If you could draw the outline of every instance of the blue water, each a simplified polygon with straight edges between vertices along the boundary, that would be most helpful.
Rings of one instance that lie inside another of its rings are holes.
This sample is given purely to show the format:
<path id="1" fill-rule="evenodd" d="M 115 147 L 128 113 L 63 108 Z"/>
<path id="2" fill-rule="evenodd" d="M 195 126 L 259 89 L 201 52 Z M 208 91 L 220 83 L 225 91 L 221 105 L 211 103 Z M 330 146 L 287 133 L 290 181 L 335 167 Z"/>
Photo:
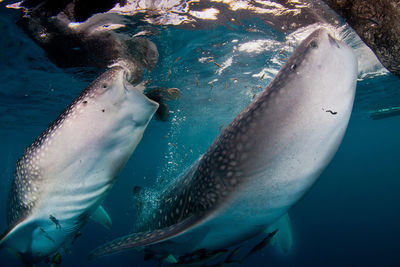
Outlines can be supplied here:
<path id="1" fill-rule="evenodd" d="M 88 252 L 100 244 L 131 231 L 136 221 L 132 190 L 135 185 L 162 188 L 167 182 L 174 178 L 202 154 L 223 127 L 261 91 L 290 54 L 293 49 L 284 45 L 285 35 L 260 24 L 256 21 L 245 21 L 245 26 L 227 29 L 221 26 L 214 29 L 193 31 L 174 28 L 162 28 L 160 34 L 150 38 L 157 45 L 160 55 L 159 63 L 153 72 L 145 74 L 150 86 L 178 87 L 181 91 L 181 99 L 171 103 L 171 117 L 169 122 L 151 121 L 143 139 L 127 164 L 104 204 L 113 221 L 113 229 L 109 231 L 90 221 L 82 230 L 83 234 L 63 258 L 62 266 L 157 266 L 157 261 L 144 262 L 141 251 L 131 251 L 89 262 L 85 259 Z M 290 252 L 284 255 L 271 245 L 245 262 L 244 266 L 399 266 L 400 212 L 398 205 L 400 201 L 400 137 L 400 116 L 379 120 L 369 119 L 368 111 L 393 106 L 400 106 L 400 79 L 390 73 L 359 79 L 353 112 L 346 135 L 340 148 L 333 160 L 307 195 L 290 210 L 294 243 Z M 19 12 L 7 10 L 1 4 L 0 12 L 0 162 L 0 230 L 6 229 L 5 209 L 8 190 L 13 174 L 16 160 L 22 155 L 23 151 L 94 78 L 80 74 L 80 70 L 63 70 L 58 68 L 47 59 L 43 51 L 26 36 L 15 24 Z M 270 46 L 259 53 L 240 52 L 239 44 L 267 38 Z M 21 263 L 3 248 L 0 252 L 0 266 L 17 266 Z M 198 59 L 211 57 L 219 64 L 227 67 L 222 69 L 211 63 L 201 63 Z M 252 26 L 262 30 L 257 32 L 246 32 L 244 28 Z M 263 69 L 267 69 L 265 77 L 258 75 Z"/>

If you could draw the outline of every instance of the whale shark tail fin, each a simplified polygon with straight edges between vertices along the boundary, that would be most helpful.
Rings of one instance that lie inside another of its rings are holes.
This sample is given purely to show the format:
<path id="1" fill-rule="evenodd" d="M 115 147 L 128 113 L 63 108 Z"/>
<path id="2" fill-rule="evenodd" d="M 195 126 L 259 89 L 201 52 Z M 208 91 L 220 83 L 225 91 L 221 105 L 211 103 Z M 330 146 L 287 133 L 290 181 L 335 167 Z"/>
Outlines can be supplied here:
<path id="1" fill-rule="evenodd" d="M 272 240 L 273 244 L 276 244 L 285 255 L 291 248 L 293 243 L 292 232 L 289 215 L 287 213 L 280 218 L 280 219 L 270 226 L 264 232 L 269 233 L 277 229 L 279 229 L 279 231 L 274 236 Z"/>
<path id="2" fill-rule="evenodd" d="M 32 235 L 32 233 L 37 226 L 36 224 L 30 220 L 23 220 L 18 222 L 13 225 L 0 236 L 0 248 L 11 248 L 16 251 L 23 253 L 27 251 L 31 243 L 31 238 L 26 238 Z"/>
<path id="3" fill-rule="evenodd" d="M 177 236 L 185 232 L 196 225 L 201 222 L 202 217 L 193 215 L 189 217 L 178 223 L 172 225 L 168 227 L 147 232 L 141 232 L 128 235 L 118 238 L 103 245 L 99 247 L 94 250 L 88 255 L 88 259 L 91 260 L 98 257 L 110 254 L 118 253 L 123 251 L 146 246 L 158 243 Z"/>

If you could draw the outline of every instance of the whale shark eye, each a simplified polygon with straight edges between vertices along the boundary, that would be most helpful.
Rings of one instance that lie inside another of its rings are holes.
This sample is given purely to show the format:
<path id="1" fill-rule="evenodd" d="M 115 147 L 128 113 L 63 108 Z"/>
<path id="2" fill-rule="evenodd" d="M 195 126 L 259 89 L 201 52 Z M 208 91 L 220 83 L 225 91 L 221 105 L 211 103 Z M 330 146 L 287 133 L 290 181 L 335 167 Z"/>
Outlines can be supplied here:
<path id="1" fill-rule="evenodd" d="M 318 45 L 316 41 L 314 40 L 309 43 L 309 47 L 314 48 L 318 48 Z"/>
<path id="2" fill-rule="evenodd" d="M 103 84 L 102 86 L 105 90 L 107 88 L 107 84 Z"/>

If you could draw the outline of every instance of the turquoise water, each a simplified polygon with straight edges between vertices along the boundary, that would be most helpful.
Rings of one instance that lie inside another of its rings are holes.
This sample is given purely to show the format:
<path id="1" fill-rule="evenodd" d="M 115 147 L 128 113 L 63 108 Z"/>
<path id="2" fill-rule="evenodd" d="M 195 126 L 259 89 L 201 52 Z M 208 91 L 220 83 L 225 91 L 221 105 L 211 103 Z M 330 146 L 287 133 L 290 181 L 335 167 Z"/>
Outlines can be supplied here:
<path id="1" fill-rule="evenodd" d="M 113 221 L 113 228 L 110 232 L 90 221 L 83 229 L 83 234 L 63 259 L 62 266 L 157 266 L 156 261 L 144 262 L 141 251 L 132 251 L 87 262 L 86 256 L 90 250 L 107 241 L 131 231 L 136 220 L 132 190 L 134 186 L 162 188 L 169 181 L 173 179 L 202 154 L 224 126 L 262 90 L 291 53 L 295 45 L 288 42 L 285 35 L 266 26 L 255 20 L 243 21 L 243 25 L 228 28 L 222 26 L 207 30 L 192 30 L 173 28 L 160 28 L 160 35 L 148 37 L 157 45 L 160 55 L 159 61 L 153 72 L 145 74 L 150 86 L 178 87 L 181 91 L 181 99 L 171 103 L 170 122 L 151 121 L 143 139 L 129 161 L 104 204 Z M 354 109 L 345 138 L 336 156 L 311 190 L 290 212 L 292 222 L 294 246 L 285 256 L 272 246 L 268 246 L 245 262 L 245 266 L 395 266 L 400 265 L 399 246 L 400 234 L 397 229 L 400 224 L 400 213 L 397 205 L 400 201 L 399 189 L 400 157 L 400 116 L 379 120 L 371 120 L 368 111 L 393 106 L 400 106 L 400 78 L 387 73 L 376 75 L 367 75 L 358 82 Z M 56 67 L 46 57 L 43 51 L 26 36 L 15 24 L 18 14 L 0 6 L 0 144 L 1 148 L 0 161 L 0 229 L 6 229 L 5 206 L 9 185 L 13 175 L 16 160 L 22 155 L 23 151 L 95 77 L 84 73 L 81 69 L 64 70 Z M 0 251 L 0 266 L 11 266 L 20 263 L 4 249 Z M 250 45 L 258 42 L 259 50 L 250 52 Z M 223 68 L 208 62 L 211 58 Z M 254 27 L 259 31 L 245 31 Z M 249 241 L 255 244 L 260 239 Z"/>

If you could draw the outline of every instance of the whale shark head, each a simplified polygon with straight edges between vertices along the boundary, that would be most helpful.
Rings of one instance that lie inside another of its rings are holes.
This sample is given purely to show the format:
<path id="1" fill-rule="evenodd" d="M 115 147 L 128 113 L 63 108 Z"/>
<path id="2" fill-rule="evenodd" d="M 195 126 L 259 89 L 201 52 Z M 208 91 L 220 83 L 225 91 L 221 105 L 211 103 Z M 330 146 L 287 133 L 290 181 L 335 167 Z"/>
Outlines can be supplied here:
<path id="1" fill-rule="evenodd" d="M 7 217 L 9 228 L 1 237 L 0 246 L 12 248 L 29 260 L 35 261 L 53 253 L 67 241 L 72 239 L 77 231 L 95 211 L 110 189 L 120 171 L 141 139 L 147 125 L 158 107 L 157 103 L 147 98 L 139 87 L 135 87 L 127 82 L 130 74 L 123 64 L 113 66 L 100 76 L 81 93 L 50 126 L 25 150 L 23 155 L 18 161 L 7 204 Z"/>
<path id="2" fill-rule="evenodd" d="M 132 248 L 151 245 L 152 250 L 156 247 L 167 253 L 182 252 L 192 252 L 197 249 L 218 249 L 230 246 L 252 237 L 279 219 L 307 191 L 330 161 L 336 152 L 344 135 L 350 116 L 354 99 L 357 74 L 357 62 L 353 52 L 346 44 L 333 38 L 329 31 L 322 28 L 315 31 L 300 43 L 292 55 L 276 76 L 259 96 L 251 103 L 225 128 L 208 149 L 204 155 L 162 193 L 158 202 L 142 231 L 112 241 L 96 249 L 90 254 L 91 258 Z"/>

